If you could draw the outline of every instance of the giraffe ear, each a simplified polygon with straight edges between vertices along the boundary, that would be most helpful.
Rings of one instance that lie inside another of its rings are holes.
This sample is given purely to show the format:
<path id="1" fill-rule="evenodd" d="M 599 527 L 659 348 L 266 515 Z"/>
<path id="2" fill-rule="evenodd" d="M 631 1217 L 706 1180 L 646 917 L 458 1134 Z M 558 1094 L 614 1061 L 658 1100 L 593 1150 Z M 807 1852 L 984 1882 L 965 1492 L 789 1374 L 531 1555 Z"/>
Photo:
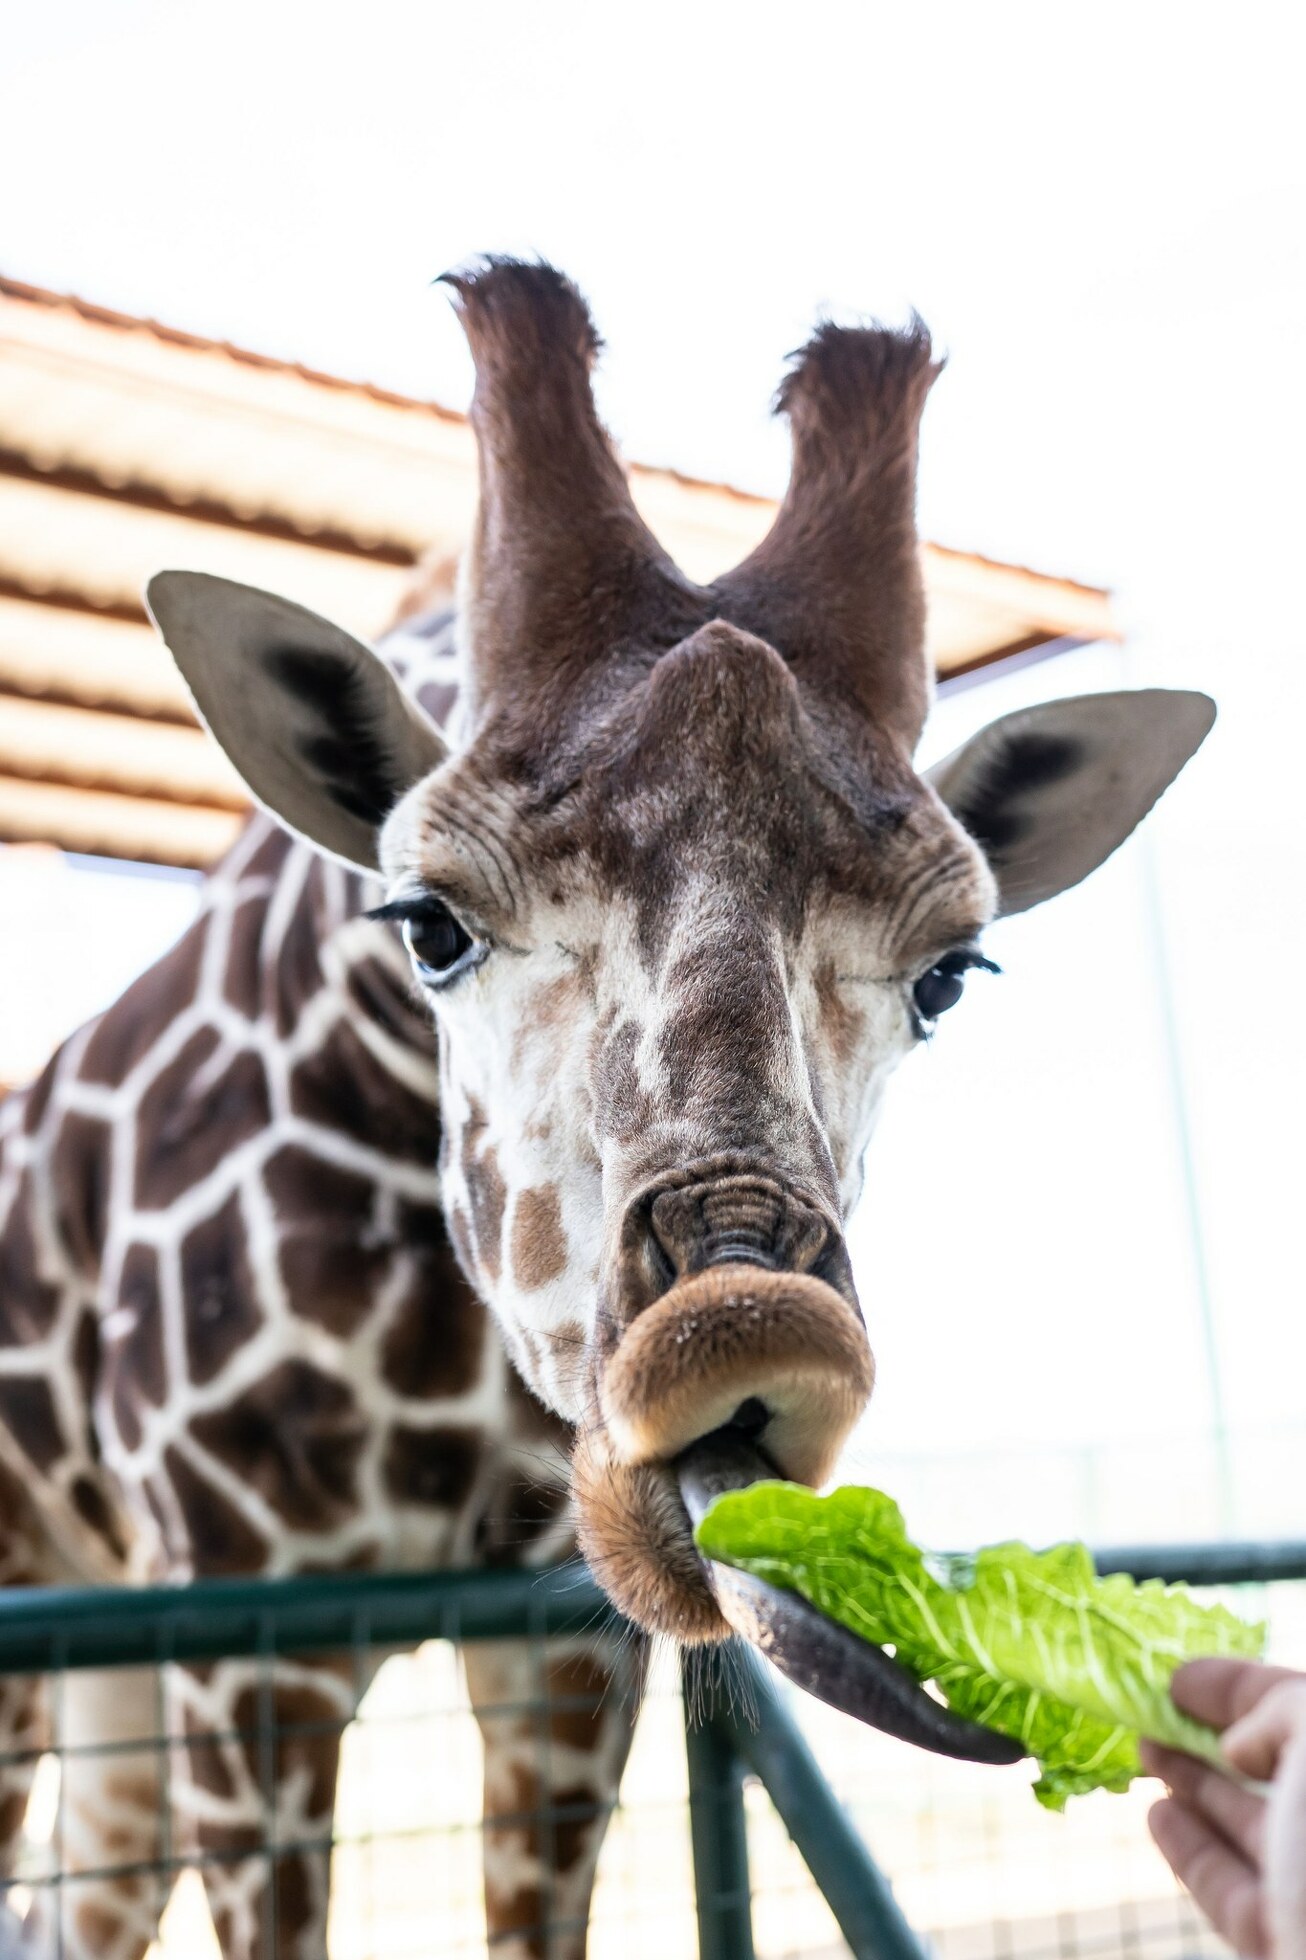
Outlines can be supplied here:
<path id="1" fill-rule="evenodd" d="M 208 574 L 166 570 L 155 575 L 146 588 L 147 609 L 182 673 L 201 717 L 256 798 L 272 814 L 324 851 L 368 871 L 376 871 L 378 831 L 401 795 L 444 760 L 448 750 L 437 728 L 402 691 L 390 670 L 373 651 L 339 627 L 285 599 Z"/>
<path id="2" fill-rule="evenodd" d="M 1018 913 L 1080 882 L 1125 840 L 1199 747 L 1216 718 L 1214 703 L 1201 693 L 1153 689 L 1086 695 L 1045 703 L 1001 717 L 925 774 L 939 796 L 985 851 L 999 885 L 1001 915 Z"/>

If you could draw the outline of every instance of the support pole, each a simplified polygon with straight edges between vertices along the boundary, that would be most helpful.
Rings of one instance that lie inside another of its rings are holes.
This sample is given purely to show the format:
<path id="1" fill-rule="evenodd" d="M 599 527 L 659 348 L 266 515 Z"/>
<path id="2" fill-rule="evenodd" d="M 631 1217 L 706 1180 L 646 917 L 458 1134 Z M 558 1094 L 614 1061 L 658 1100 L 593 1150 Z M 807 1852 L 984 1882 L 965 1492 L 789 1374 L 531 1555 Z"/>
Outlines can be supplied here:
<path id="1" fill-rule="evenodd" d="M 713 1719 L 695 1719 L 688 1692 L 684 1690 L 691 1832 L 699 1935 L 699 1960 L 754 1960 L 746 1823 L 743 1798 L 744 1767 L 725 1729 Z"/>
<path id="2" fill-rule="evenodd" d="M 845 1810 L 825 1780 L 808 1743 L 776 1693 L 769 1671 L 753 1652 L 743 1649 L 739 1657 L 748 1678 L 748 1693 L 738 1698 L 758 1711 L 755 1726 L 733 1708 L 718 1710 L 712 1725 L 728 1742 L 732 1752 L 758 1776 L 835 1917 L 856 1960 L 927 1960 L 927 1952 L 905 1918 L 884 1875 L 870 1855 Z"/>

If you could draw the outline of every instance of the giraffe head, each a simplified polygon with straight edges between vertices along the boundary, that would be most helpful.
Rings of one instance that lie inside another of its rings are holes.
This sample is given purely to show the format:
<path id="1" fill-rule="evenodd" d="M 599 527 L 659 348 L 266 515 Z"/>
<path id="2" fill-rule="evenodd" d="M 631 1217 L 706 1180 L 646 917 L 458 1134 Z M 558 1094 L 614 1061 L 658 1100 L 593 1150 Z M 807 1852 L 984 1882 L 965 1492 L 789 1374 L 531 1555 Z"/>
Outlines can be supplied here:
<path id="1" fill-rule="evenodd" d="M 874 1366 L 842 1236 L 888 1076 L 961 994 L 987 923 L 1077 882 L 1121 842 L 1197 747 L 1212 720 L 1205 697 L 1153 692 L 1066 700 L 997 722 L 925 780 L 911 762 L 930 696 L 914 503 L 918 420 L 936 372 L 926 331 L 822 328 L 796 359 L 778 397 L 794 434 L 791 484 L 769 536 L 739 568 L 705 588 L 682 576 L 642 523 L 591 398 L 597 336 L 576 288 L 549 267 L 494 260 L 451 280 L 475 361 L 481 498 L 462 589 L 463 690 L 455 741 L 436 731 L 368 648 L 294 605 L 199 575 L 160 574 L 149 602 L 206 719 L 259 800 L 324 850 L 381 875 L 439 1034 L 446 1206 L 460 1254 L 529 1383 L 577 1427 L 575 1481 L 584 1547 L 614 1598 L 642 1624 L 697 1639 L 721 1632 L 669 1465 L 694 1439 L 731 1422 L 751 1428 L 783 1474 L 820 1483 L 871 1393 Z"/>

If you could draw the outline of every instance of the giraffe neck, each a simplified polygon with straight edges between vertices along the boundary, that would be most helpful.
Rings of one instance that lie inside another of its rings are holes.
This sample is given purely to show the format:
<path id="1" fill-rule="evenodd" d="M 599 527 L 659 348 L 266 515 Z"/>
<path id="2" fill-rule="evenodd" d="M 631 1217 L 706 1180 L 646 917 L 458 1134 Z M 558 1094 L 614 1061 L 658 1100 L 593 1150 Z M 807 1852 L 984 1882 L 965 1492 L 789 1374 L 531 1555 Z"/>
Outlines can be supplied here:
<path id="1" fill-rule="evenodd" d="M 66 1043 L 37 1084 L 5 1106 L 0 1133 L 0 1458 L 29 1483 L 59 1557 L 76 1571 L 184 1574 L 510 1558 L 564 1544 L 562 1433 L 511 1374 L 486 1310 L 456 1266 L 440 1211 L 438 1073 L 433 1037 L 392 928 L 365 919 L 369 885 L 256 816 L 209 881 L 193 928 L 104 1015 Z M 392 647 L 396 665 L 430 710 L 448 709 L 448 640 L 416 623 Z"/>

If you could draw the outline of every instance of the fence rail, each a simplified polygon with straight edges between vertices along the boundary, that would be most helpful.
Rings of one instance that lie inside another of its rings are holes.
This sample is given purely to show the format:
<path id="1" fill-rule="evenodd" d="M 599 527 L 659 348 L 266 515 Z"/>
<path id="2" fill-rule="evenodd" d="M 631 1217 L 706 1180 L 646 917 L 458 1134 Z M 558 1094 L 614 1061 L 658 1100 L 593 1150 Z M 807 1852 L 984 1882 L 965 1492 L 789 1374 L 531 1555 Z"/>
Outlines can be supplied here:
<path id="1" fill-rule="evenodd" d="M 583 1567 L 574 1563 L 549 1570 L 292 1577 L 261 1581 L 221 1580 L 134 1589 L 17 1589 L 0 1594 L 0 1676 L 330 1650 L 414 1646 L 432 1638 L 457 1641 L 573 1634 L 611 1626 L 618 1616 Z M 749 1773 L 761 1781 L 857 1960 L 925 1960 L 925 1949 L 903 1915 L 887 1880 L 826 1781 L 808 1744 L 754 1653 L 740 1654 L 745 1692 L 696 1718 L 685 1695 L 691 1826 L 701 1960 L 754 1960 L 743 1783 Z M 1258 1584 L 1306 1577 L 1306 1541 L 1104 1547 L 1095 1554 L 1099 1569 L 1204 1585 Z"/>

